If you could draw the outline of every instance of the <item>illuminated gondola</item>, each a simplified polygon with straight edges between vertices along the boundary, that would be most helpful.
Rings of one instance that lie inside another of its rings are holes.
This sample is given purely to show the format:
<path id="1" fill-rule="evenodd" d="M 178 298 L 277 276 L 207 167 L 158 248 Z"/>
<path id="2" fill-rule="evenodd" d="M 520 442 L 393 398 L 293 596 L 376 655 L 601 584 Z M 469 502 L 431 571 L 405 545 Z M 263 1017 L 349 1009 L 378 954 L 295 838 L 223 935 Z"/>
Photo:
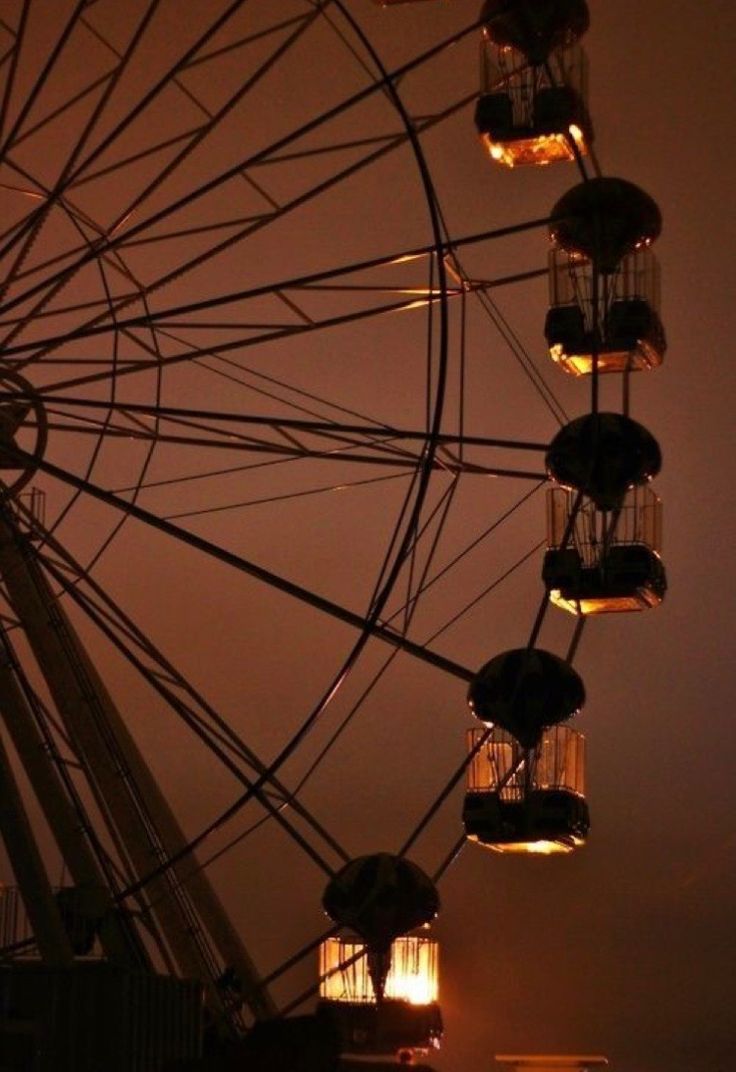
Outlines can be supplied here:
<path id="1" fill-rule="evenodd" d="M 574 508 L 575 494 L 560 488 L 551 489 L 548 494 L 548 546 L 543 565 L 543 579 L 552 603 L 576 615 L 643 610 L 660 605 L 666 592 L 666 574 L 661 558 L 662 504 L 650 487 L 631 488 L 617 508 L 601 511 L 591 499 L 584 499 L 576 512 L 569 539 L 563 546 Z"/>
<path id="2" fill-rule="evenodd" d="M 603 276 L 599 288 L 594 286 L 592 261 L 584 256 L 556 249 L 551 252 L 549 263 L 550 305 L 545 321 L 545 333 L 551 358 L 565 371 L 577 376 L 592 373 L 595 358 L 600 373 L 648 370 L 660 366 L 666 350 L 666 339 L 659 313 L 660 297 L 660 272 L 655 256 L 649 249 L 634 252 L 623 258 L 614 274 Z"/>
<path id="3" fill-rule="evenodd" d="M 522 0 L 487 0 L 481 12 L 484 23 L 481 59 L 481 89 L 475 112 L 475 122 L 482 140 L 494 160 L 509 167 L 525 164 L 545 165 L 557 160 L 573 160 L 577 154 L 587 154 L 593 135 L 587 104 L 587 60 L 577 40 L 588 27 L 589 16 L 585 0 L 557 0 L 531 5 Z"/>
<path id="4" fill-rule="evenodd" d="M 467 837 L 497 852 L 535 854 L 569 853 L 584 843 L 589 827 L 589 815 L 585 797 L 585 742 L 581 734 L 565 725 L 558 725 L 544 732 L 535 748 L 526 748 L 504 730 L 475 728 L 468 731 L 468 749 L 473 754 L 468 769 L 468 785 L 463 808 L 463 820 Z"/>
<path id="5" fill-rule="evenodd" d="M 659 314 L 660 280 L 658 264 L 649 247 L 661 231 L 662 221 L 658 206 L 650 196 L 634 184 L 619 178 L 596 178 L 577 185 L 558 200 L 551 213 L 550 237 L 554 247 L 550 256 L 550 304 L 545 323 L 545 333 L 551 356 L 564 370 L 576 375 L 598 372 L 624 372 L 655 368 L 662 362 L 667 343 Z"/>
<path id="6" fill-rule="evenodd" d="M 426 1052 L 439 1046 L 442 1033 L 442 1021 L 438 999 L 438 943 L 427 936 L 408 935 L 397 939 L 391 944 L 391 966 L 386 978 L 383 995 L 378 1000 L 371 977 L 366 945 L 357 939 L 332 937 L 323 942 L 320 948 L 320 989 L 319 1014 L 327 1018 L 336 1027 L 344 1054 L 384 1055 L 405 1052 Z"/>

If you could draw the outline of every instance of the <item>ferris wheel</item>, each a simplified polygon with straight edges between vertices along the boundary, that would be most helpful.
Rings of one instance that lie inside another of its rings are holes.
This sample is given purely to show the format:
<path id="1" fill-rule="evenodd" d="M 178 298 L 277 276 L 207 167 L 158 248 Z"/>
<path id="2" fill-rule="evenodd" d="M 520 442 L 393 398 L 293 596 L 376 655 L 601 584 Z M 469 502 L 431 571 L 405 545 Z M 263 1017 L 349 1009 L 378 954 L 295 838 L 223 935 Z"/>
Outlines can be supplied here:
<path id="1" fill-rule="evenodd" d="M 189 1023 L 204 985 L 209 1035 L 234 1045 L 256 1022 L 307 1010 L 318 989 L 345 1051 L 411 1054 L 433 1045 L 442 1033 L 434 989 L 406 996 L 437 955 L 426 935 L 406 935 L 437 911 L 428 881 L 438 882 L 468 839 L 500 852 L 573 852 L 588 836 L 583 737 L 568 724 L 586 697 L 572 662 L 589 614 L 652 608 L 664 598 L 660 504 L 648 485 L 661 463 L 655 439 L 630 417 L 630 373 L 657 368 L 664 352 L 656 264 L 649 248 L 661 225 L 655 203 L 632 183 L 600 176 L 585 95 L 585 2 L 451 5 L 295 0 L 176 4 L 13 0 L 3 13 L 0 97 L 0 254 L 2 261 L 0 408 L 3 774 L 6 848 L 21 895 L 2 892 L 3 954 L 21 980 L 42 964 L 86 973 L 75 1000 L 88 1016 L 104 964 L 118 969 L 109 994 L 134 977 L 173 1023 Z M 453 168 L 433 139 L 446 128 L 469 139 L 484 169 L 565 162 L 573 189 L 534 211 L 485 221 L 457 210 L 436 177 Z M 535 311 L 548 369 L 533 357 L 494 297 L 548 280 L 549 302 Z M 564 379 L 584 396 L 591 383 L 591 412 L 570 421 L 554 384 Z M 460 784 L 466 796 L 449 840 L 436 819 Z M 517 578 L 536 568 L 537 606 L 519 607 Z M 194 1057 L 199 1041 L 179 1027 L 177 1047 L 150 1058 Z M 459 720 L 467 690 L 479 727 L 464 748 Z M 456 66 L 461 46 L 481 51 L 481 74 Z M 19 1033 L 18 1056 L 47 1045 L 31 1026 Z M 21 981 L 11 995 L 25 1024 L 35 1022 Z M 415 703 L 427 707 L 420 731 L 401 716 Z M 384 890 L 422 910 L 386 909 Z M 601 408 L 607 390 L 621 392 L 620 412 Z M 456 712 L 436 726 L 440 707 Z"/>

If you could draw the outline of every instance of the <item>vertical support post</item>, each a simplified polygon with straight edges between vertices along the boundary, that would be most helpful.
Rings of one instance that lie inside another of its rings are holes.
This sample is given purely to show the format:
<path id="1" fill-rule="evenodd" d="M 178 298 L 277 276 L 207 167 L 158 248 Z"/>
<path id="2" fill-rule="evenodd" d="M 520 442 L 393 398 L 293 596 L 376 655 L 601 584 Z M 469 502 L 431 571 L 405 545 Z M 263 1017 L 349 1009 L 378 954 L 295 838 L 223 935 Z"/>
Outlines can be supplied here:
<path id="1" fill-rule="evenodd" d="M 592 344 L 591 413 L 597 414 L 599 407 L 599 392 L 601 333 L 600 300 L 600 274 L 599 259 L 596 253 L 592 259 L 592 330 L 591 334 Z M 599 228 L 598 219 L 596 215 L 596 232 Z"/>
<path id="2" fill-rule="evenodd" d="M 35 722 L 29 703 L 15 676 L 13 648 L 4 630 L 0 647 L 0 714 L 58 847 L 76 885 L 93 892 L 101 911 L 100 941 L 110 961 L 132 968 L 149 967 L 150 962 L 142 945 L 130 927 L 125 928 L 114 906 L 105 880 L 87 841 L 80 818 L 76 813 Z"/>
<path id="3" fill-rule="evenodd" d="M 63 926 L 40 854 L 32 835 L 31 826 L 10 763 L 4 743 L 0 736 L 0 829 L 43 962 L 51 966 L 62 967 L 72 964 L 73 956 L 68 937 Z"/>
<path id="4" fill-rule="evenodd" d="M 81 646 L 56 601 L 32 551 L 10 516 L 0 519 L 0 569 L 12 607 L 19 618 L 66 729 L 80 759 L 102 815 L 123 846 L 134 874 L 140 876 L 155 870 L 165 857 L 165 848 L 156 840 L 154 827 L 144 810 L 125 758 L 106 719 L 107 693 L 103 698 L 86 675 L 78 655 Z M 149 895 L 156 905 L 154 915 L 183 976 L 204 981 L 214 1014 L 223 1016 L 223 1027 L 228 1022 L 212 973 L 212 968 L 200 947 L 200 933 L 182 907 L 183 900 L 173 895 L 169 876 L 160 876 L 150 884 Z"/>
<path id="5" fill-rule="evenodd" d="M 117 832 L 138 878 L 155 872 L 163 861 L 186 847 L 186 838 L 151 774 L 111 698 L 64 611 L 55 598 L 30 546 L 7 513 L 0 521 L 0 568 L 11 603 L 21 621 L 67 730 L 86 769 L 98 803 L 112 830 Z M 214 1014 L 229 1018 L 212 974 L 218 970 L 205 948 L 208 938 L 215 942 L 225 965 L 233 967 L 242 985 L 243 997 L 256 1018 L 274 1015 L 275 1007 L 262 986 L 246 950 L 193 854 L 167 873 L 157 875 L 149 884 L 149 893 L 155 905 L 155 915 L 183 975 L 204 980 Z M 185 907 L 192 901 L 195 915 Z"/>
<path id="6" fill-rule="evenodd" d="M 631 360 L 629 360 L 623 373 L 622 396 L 622 409 L 625 416 L 630 416 L 630 386 L 631 364 Z"/>

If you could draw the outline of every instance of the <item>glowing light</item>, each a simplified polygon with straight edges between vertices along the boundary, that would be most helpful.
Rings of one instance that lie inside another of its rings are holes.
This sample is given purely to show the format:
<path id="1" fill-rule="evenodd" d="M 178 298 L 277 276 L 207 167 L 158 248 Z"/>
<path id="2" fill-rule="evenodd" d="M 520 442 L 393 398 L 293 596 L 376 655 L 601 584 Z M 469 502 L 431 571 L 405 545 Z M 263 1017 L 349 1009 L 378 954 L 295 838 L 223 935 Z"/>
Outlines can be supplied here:
<path id="1" fill-rule="evenodd" d="M 409 254 L 401 255 L 388 262 L 390 264 L 401 264 L 406 263 L 423 258 L 428 254 L 421 253 L 419 254 Z"/>
<path id="2" fill-rule="evenodd" d="M 658 593 L 649 588 L 639 587 L 634 594 L 576 599 L 570 596 L 563 595 L 560 589 L 551 589 L 549 593 L 550 601 L 556 606 L 573 614 L 582 616 L 605 613 L 640 611 L 658 606 L 662 601 L 662 596 Z"/>
<path id="3" fill-rule="evenodd" d="M 602 374 L 607 373 L 619 373 L 627 371 L 638 371 L 654 369 L 662 364 L 662 354 L 645 340 L 639 340 L 635 348 L 628 350 L 601 350 L 598 356 L 598 372 Z M 589 375 L 593 370 L 593 353 L 567 353 L 563 344 L 557 343 L 549 347 L 550 357 L 566 372 L 576 376 Z"/>
<path id="4" fill-rule="evenodd" d="M 571 140 L 582 155 L 587 155 L 587 144 L 584 133 L 580 127 L 572 123 L 568 130 L 549 134 L 511 137 L 500 140 L 493 140 L 489 134 L 482 134 L 482 139 L 493 159 L 504 166 L 511 167 L 522 165 L 530 165 L 543 166 L 553 162 L 574 160 L 575 153 Z"/>
<path id="5" fill-rule="evenodd" d="M 420 1006 L 436 1003 L 438 996 L 438 947 L 435 941 L 425 937 L 409 936 L 397 939 L 392 945 L 392 964 L 386 980 L 385 995 L 387 999 L 403 1001 Z M 374 1003 L 375 998 L 362 943 L 348 941 L 338 938 L 330 938 L 320 947 L 320 996 L 329 1000 L 354 1004 Z"/>
<path id="6" fill-rule="evenodd" d="M 554 841 L 546 840 L 540 840 L 514 844 L 490 846 L 494 852 L 539 855 L 566 854 L 572 852 L 573 846 Z"/>
<path id="7" fill-rule="evenodd" d="M 427 1005 L 436 1000 L 436 982 L 421 970 L 399 972 L 392 969 L 387 980 L 385 997 L 403 1000 L 416 1005 Z"/>
<path id="8" fill-rule="evenodd" d="M 584 844 L 584 839 L 571 835 L 563 839 L 556 840 L 540 839 L 532 841 L 502 842 L 492 842 L 486 841 L 473 834 L 469 834 L 468 838 L 495 853 L 510 855 L 564 855 L 569 854 Z"/>
<path id="9" fill-rule="evenodd" d="M 19 187 L 6 183 L 0 183 L 0 189 L 7 190 L 35 200 L 45 200 L 46 195 L 26 188 Z"/>
<path id="10" fill-rule="evenodd" d="M 399 308 L 391 311 L 395 312 L 399 312 L 412 310 L 418 308 L 425 308 L 432 299 L 425 299 L 423 300 L 418 300 L 406 303 Z"/>

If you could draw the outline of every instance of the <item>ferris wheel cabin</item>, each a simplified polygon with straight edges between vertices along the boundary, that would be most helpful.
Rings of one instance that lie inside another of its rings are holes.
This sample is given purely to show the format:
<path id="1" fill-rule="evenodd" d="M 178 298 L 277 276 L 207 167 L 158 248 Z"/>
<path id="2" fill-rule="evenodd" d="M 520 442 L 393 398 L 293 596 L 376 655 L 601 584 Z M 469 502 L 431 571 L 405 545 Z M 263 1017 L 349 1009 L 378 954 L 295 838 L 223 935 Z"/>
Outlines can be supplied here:
<path id="1" fill-rule="evenodd" d="M 583 51 L 577 46 L 556 52 L 551 60 L 565 84 L 551 84 L 544 69 L 519 65 L 520 59 L 513 49 L 496 49 L 484 42 L 484 57 L 482 65 L 482 89 L 476 106 L 475 121 L 480 136 L 492 159 L 505 166 L 540 165 L 575 159 L 575 150 L 586 156 L 592 139 L 592 128 L 585 103 L 585 81 L 586 61 Z"/>
<path id="2" fill-rule="evenodd" d="M 494 728 L 479 749 L 477 745 L 487 730 L 480 728 L 468 730 L 468 747 L 471 752 L 477 748 L 468 768 L 468 785 L 462 813 L 467 838 L 500 853 L 537 854 L 569 853 L 584 843 L 589 827 L 589 815 L 585 797 L 585 741 L 581 734 L 567 726 L 558 725 L 544 732 L 536 748 L 526 749 L 506 731 Z"/>
<path id="3" fill-rule="evenodd" d="M 555 248 L 549 255 L 550 306 L 545 323 L 545 333 L 551 358 L 565 371 L 577 376 L 590 374 L 597 360 L 597 370 L 602 373 L 647 370 L 658 367 L 662 362 L 666 347 L 665 334 L 659 313 L 660 299 L 660 274 L 658 262 L 651 250 L 644 248 L 624 257 L 613 274 L 600 276 L 598 284 L 594 285 L 592 260 L 582 255 Z"/>
<path id="4" fill-rule="evenodd" d="M 557 161 L 574 159 L 577 154 L 587 154 L 593 135 L 587 104 L 587 59 L 577 40 L 589 25 L 587 7 L 581 1 L 555 5 L 540 5 L 537 11 L 518 4 L 489 1 L 483 7 L 484 29 L 481 50 L 481 87 L 475 114 L 476 128 L 492 159 L 508 167 L 527 164 L 544 165 Z"/>
<path id="5" fill-rule="evenodd" d="M 542 576 L 552 603 L 576 615 L 643 610 L 656 606 L 662 602 L 666 591 L 666 574 L 660 555 L 662 520 L 662 503 L 649 486 L 630 488 L 618 509 L 601 510 L 589 499 L 584 499 L 575 517 L 571 539 L 566 547 L 562 544 L 574 506 L 575 494 L 559 487 L 548 491 L 548 549 L 545 555 Z"/>
<path id="6" fill-rule="evenodd" d="M 320 978 L 319 1014 L 329 1019 L 337 1029 L 344 1053 L 358 1055 L 384 1055 L 402 1052 L 423 1053 L 439 1047 L 443 1029 L 438 997 L 438 943 L 429 937 L 408 935 L 397 939 L 391 944 L 391 965 L 386 979 L 383 999 L 378 1003 L 369 970 L 366 945 L 357 940 L 333 937 L 322 943 L 319 956 Z"/>

